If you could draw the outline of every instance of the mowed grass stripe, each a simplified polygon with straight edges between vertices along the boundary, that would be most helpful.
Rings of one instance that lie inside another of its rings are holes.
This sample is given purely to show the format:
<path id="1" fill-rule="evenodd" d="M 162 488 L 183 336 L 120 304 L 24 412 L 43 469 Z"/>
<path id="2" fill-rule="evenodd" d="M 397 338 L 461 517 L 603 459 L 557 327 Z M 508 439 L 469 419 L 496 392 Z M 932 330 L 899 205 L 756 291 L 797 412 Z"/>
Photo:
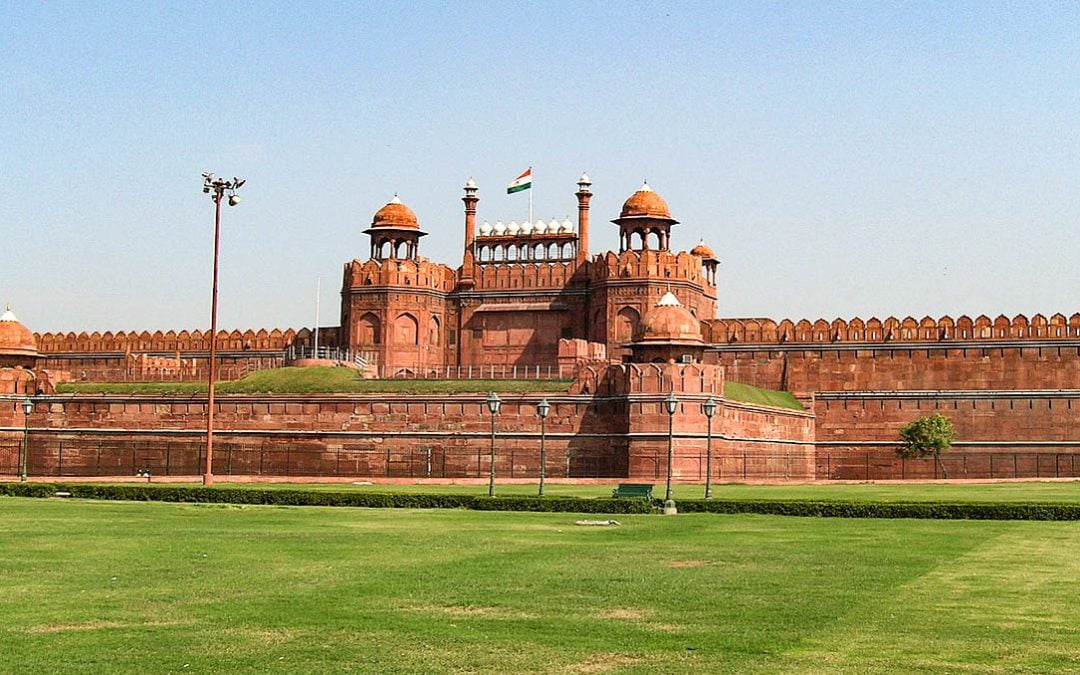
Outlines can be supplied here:
<path id="1" fill-rule="evenodd" d="M 941 570 L 966 568 L 991 543 L 1001 542 L 1001 557 L 986 562 L 997 575 L 972 574 L 944 580 L 965 590 L 961 597 L 992 598 L 998 587 L 1026 574 L 1023 561 L 1031 540 L 1045 539 L 1063 555 L 1077 557 L 1080 524 L 794 519 L 759 516 L 622 516 L 619 528 L 577 528 L 572 514 L 252 507 L 28 500 L 0 498 L 0 611 L 5 615 L 0 669 L 81 672 L 215 671 L 258 672 L 339 672 L 347 670 L 474 672 L 745 672 L 770 665 L 797 670 L 867 669 L 908 673 L 905 662 L 881 663 L 854 649 L 815 667 L 815 652 L 842 638 L 883 648 L 922 640 L 926 612 L 938 612 L 937 594 L 914 592 Z M 1075 579 L 1075 570 L 1047 564 L 1047 583 L 1025 587 L 1029 597 L 1019 612 L 1058 625 L 1076 618 L 1062 587 Z M 988 657 L 977 630 L 961 630 L 962 616 L 952 623 L 956 644 L 930 644 L 920 664 L 982 670 Z M 1010 663 L 1037 666 L 1062 656 L 1063 642 L 1016 634 Z M 882 637 L 879 622 L 858 615 L 877 605 L 882 617 L 899 616 Z"/>
<path id="2" fill-rule="evenodd" d="M 770 672 L 826 671 L 858 664 L 861 671 L 896 671 L 901 665 L 913 672 L 1073 672 L 1080 669 L 1080 607 L 1075 580 L 1080 574 L 1080 559 L 1076 555 L 1075 532 L 1035 525 L 1006 527 L 957 559 L 940 565 L 895 590 L 895 596 L 887 601 L 872 598 L 853 607 L 842 620 L 808 637 L 803 645 L 762 666 Z M 1034 652 L 1026 647 L 1034 643 L 1040 647 Z"/>

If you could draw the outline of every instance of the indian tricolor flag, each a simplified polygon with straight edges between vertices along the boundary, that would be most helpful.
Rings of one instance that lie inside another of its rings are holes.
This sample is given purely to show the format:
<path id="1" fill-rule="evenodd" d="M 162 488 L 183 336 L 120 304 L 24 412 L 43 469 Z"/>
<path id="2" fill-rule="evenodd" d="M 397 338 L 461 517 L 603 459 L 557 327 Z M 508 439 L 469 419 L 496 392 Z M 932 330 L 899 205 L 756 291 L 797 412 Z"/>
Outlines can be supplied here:
<path id="1" fill-rule="evenodd" d="M 532 184 L 531 175 L 531 167 L 507 185 L 507 193 L 511 194 L 525 190 L 530 189 Z"/>

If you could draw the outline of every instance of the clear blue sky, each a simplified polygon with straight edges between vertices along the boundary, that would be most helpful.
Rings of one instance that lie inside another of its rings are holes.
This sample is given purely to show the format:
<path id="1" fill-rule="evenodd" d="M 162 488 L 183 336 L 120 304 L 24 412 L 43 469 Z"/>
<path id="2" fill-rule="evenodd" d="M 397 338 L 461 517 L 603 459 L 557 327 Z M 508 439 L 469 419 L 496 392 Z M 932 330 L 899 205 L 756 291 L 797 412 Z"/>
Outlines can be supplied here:
<path id="1" fill-rule="evenodd" d="M 221 322 L 226 328 L 311 325 L 316 277 L 323 276 L 323 323 L 336 324 L 342 263 L 368 254 L 364 230 L 374 212 L 397 191 L 429 232 L 421 254 L 456 266 L 462 246 L 461 184 L 473 175 L 481 187 L 480 219 L 524 218 L 525 195 L 506 196 L 505 183 L 533 164 L 537 217 L 573 215 L 575 179 L 584 170 L 594 179 L 593 252 L 617 246 L 611 219 L 644 177 L 666 198 L 679 221 L 674 244 L 686 250 L 703 237 L 721 257 L 720 316 L 832 317 L 1077 311 L 1080 307 L 1080 3 L 812 3 L 423 3 L 123 3 L 5 3 L 0 27 L 0 217 L 3 252 L 0 295 L 33 330 L 197 328 L 207 326 L 213 204 L 200 192 L 202 170 L 246 177 L 243 204 L 224 215 Z"/>

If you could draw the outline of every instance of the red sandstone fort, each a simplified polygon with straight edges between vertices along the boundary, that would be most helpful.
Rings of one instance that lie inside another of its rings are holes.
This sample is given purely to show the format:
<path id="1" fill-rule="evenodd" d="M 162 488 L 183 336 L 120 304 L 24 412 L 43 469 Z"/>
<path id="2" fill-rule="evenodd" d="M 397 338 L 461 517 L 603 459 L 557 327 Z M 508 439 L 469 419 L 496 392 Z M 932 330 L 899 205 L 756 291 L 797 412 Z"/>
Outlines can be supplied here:
<path id="1" fill-rule="evenodd" d="M 583 175 L 576 186 L 577 221 L 477 223 L 478 187 L 470 180 L 464 187 L 463 258 L 457 269 L 421 256 L 423 231 L 416 214 L 396 197 L 376 211 L 368 229 L 369 255 L 344 264 L 339 325 L 310 329 L 223 331 L 215 336 L 223 379 L 236 379 L 253 370 L 304 361 L 314 347 L 369 377 L 570 379 L 547 394 L 506 395 L 500 425 L 499 476 L 530 477 L 538 472 L 536 405 L 545 395 L 554 407 L 547 424 L 550 476 L 657 478 L 665 472 L 668 417 L 661 400 L 671 392 L 681 401 L 673 422 L 678 479 L 702 480 L 709 425 L 700 406 L 711 395 L 721 402 L 711 430 L 715 440 L 714 479 L 831 479 L 916 478 L 937 476 L 933 463 L 898 460 L 892 452 L 900 425 L 925 414 L 941 411 L 955 423 L 959 440 L 949 460 L 950 477 L 1080 476 L 1080 421 L 1073 404 L 1080 404 L 1080 315 L 786 320 L 716 318 L 716 254 L 702 242 L 687 251 L 672 250 L 677 224 L 666 202 L 646 184 L 628 197 L 616 219 L 620 250 L 589 254 L 591 182 Z M 205 396 L 55 394 L 56 381 L 192 380 L 205 376 L 210 336 L 199 331 L 33 334 L 8 311 L 0 322 L 0 473 L 13 473 L 23 421 L 18 401 L 33 394 L 31 473 L 54 475 L 120 475 L 148 467 L 158 474 L 198 473 L 199 430 L 206 422 Z M 480 395 L 266 395 L 221 396 L 215 415 L 224 433 L 214 460 L 219 473 L 313 476 L 469 477 L 487 474 L 483 446 L 489 421 Z M 794 393 L 805 411 L 725 398 L 725 381 Z"/>

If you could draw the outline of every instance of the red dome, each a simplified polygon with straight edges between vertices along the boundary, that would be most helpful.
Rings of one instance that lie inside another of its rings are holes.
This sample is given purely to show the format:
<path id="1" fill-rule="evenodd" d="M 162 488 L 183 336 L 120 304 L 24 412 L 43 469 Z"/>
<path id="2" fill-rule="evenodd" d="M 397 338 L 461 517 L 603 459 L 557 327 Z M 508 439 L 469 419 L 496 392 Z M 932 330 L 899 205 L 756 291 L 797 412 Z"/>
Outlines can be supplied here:
<path id="1" fill-rule="evenodd" d="M 391 201 L 377 211 L 374 215 L 371 227 L 376 228 L 402 228 L 419 229 L 418 219 L 412 210 L 401 202 L 399 198 L 395 195 Z"/>
<path id="2" fill-rule="evenodd" d="M 663 343 L 690 343 L 701 344 L 703 340 L 699 322 L 678 300 L 672 293 L 668 291 L 657 304 L 646 313 L 642 320 L 640 336 L 636 342 Z"/>
<path id="3" fill-rule="evenodd" d="M 0 316 L 0 355 L 38 356 L 36 341 L 31 331 L 18 321 L 14 314 L 9 309 Z"/>
<path id="4" fill-rule="evenodd" d="M 625 201 L 622 207 L 620 218 L 638 218 L 647 217 L 671 220 L 670 210 L 665 200 L 652 190 L 647 183 Z"/>
<path id="5" fill-rule="evenodd" d="M 712 249 L 702 241 L 690 250 L 690 254 L 704 259 L 708 261 L 716 261 L 717 259 Z"/>

